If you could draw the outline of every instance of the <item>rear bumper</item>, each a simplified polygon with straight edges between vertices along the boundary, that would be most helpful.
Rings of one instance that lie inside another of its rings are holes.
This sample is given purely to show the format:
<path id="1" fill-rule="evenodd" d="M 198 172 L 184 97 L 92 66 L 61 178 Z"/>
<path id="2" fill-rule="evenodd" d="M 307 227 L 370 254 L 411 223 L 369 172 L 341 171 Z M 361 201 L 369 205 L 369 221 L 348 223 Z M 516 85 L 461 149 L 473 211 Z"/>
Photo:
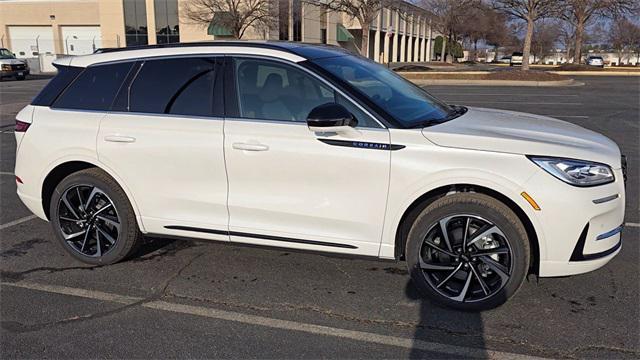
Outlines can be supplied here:
<path id="1" fill-rule="evenodd" d="M 34 214 L 43 220 L 48 221 L 42 205 L 42 199 L 30 196 L 25 194 L 18 189 L 17 194 L 20 199 L 27 208 Z"/>

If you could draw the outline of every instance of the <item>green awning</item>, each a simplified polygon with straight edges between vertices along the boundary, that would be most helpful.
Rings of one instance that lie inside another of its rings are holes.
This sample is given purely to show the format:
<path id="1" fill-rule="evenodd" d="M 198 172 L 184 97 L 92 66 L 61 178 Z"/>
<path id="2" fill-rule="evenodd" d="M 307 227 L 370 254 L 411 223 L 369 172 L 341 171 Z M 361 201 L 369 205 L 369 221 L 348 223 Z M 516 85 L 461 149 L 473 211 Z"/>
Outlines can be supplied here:
<path id="1" fill-rule="evenodd" d="M 225 21 L 224 17 L 229 15 L 226 13 L 215 13 L 213 18 L 208 28 L 207 33 L 208 35 L 221 36 L 231 36 L 233 35 L 232 31 L 228 28 L 226 26 L 222 25 Z"/>
<path id="2" fill-rule="evenodd" d="M 340 42 L 345 42 L 350 41 L 354 39 L 354 37 L 343 25 L 338 23 L 337 26 L 337 41 Z"/>

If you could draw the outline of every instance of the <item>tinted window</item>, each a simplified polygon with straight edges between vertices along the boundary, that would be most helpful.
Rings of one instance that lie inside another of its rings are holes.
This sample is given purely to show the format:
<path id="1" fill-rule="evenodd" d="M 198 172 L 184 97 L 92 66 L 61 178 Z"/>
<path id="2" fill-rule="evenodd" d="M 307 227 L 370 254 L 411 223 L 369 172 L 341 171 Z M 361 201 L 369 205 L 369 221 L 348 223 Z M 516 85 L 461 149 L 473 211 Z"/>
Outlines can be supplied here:
<path id="1" fill-rule="evenodd" d="M 404 127 L 422 127 L 442 122 L 450 119 L 452 109 L 447 105 L 431 96 L 425 91 L 406 80 L 385 67 L 363 58 L 354 56 L 339 56 L 335 57 L 312 60 L 318 65 L 341 81 L 348 83 L 356 90 L 393 117 Z"/>
<path id="2" fill-rule="evenodd" d="M 85 69 L 54 103 L 53 107 L 58 108 L 90 110 L 104 111 L 109 109 L 124 79 L 127 75 L 133 63 L 118 63 L 115 64 L 91 66 Z"/>
<path id="3" fill-rule="evenodd" d="M 222 109 L 214 109 L 215 58 L 179 58 L 174 59 L 146 61 L 142 67 L 130 88 L 130 111 L 134 112 L 205 116 L 220 114 Z"/>
<path id="4" fill-rule="evenodd" d="M 34 99 L 31 104 L 33 105 L 46 106 L 50 106 L 55 100 L 64 90 L 84 69 L 79 67 L 59 66 L 55 66 L 58 68 L 58 72 L 56 76 L 48 82 L 46 86 L 41 91 Z"/>
<path id="5" fill-rule="evenodd" d="M 337 102 L 342 104 L 355 115 L 361 127 L 380 127 L 377 123 L 347 100 L 336 94 L 333 90 L 314 77 L 303 71 L 294 67 L 274 61 L 249 59 L 237 59 L 236 64 L 237 86 L 240 114 L 244 118 L 286 121 L 306 122 L 307 117 L 313 108 L 323 104 Z"/>

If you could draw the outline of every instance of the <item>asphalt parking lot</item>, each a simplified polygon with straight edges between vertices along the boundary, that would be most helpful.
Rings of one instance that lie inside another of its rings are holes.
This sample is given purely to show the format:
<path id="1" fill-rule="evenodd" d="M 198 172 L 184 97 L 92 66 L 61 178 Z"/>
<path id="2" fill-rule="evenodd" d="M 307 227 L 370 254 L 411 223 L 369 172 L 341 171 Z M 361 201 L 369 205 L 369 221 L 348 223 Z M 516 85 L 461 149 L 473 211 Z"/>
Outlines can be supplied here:
<path id="1" fill-rule="evenodd" d="M 520 355 L 560 358 L 640 358 L 640 201 L 637 194 L 640 187 L 640 77 L 584 77 L 585 86 L 553 88 L 434 86 L 428 90 L 450 103 L 515 110 L 553 116 L 602 133 L 616 141 L 629 159 L 627 213 L 622 252 L 604 268 L 588 274 L 564 278 L 530 279 L 513 299 L 498 309 L 481 313 L 463 313 L 444 309 L 419 299 L 406 274 L 405 264 L 211 243 L 160 239 L 149 241 L 135 259 L 111 266 L 91 267 L 75 262 L 55 241 L 48 223 L 32 217 L 16 196 L 13 174 L 15 146 L 12 130 L 14 115 L 46 84 L 46 80 L 0 82 L 0 357 L 5 358 L 325 358 L 465 358 L 469 357 L 514 358 Z"/>

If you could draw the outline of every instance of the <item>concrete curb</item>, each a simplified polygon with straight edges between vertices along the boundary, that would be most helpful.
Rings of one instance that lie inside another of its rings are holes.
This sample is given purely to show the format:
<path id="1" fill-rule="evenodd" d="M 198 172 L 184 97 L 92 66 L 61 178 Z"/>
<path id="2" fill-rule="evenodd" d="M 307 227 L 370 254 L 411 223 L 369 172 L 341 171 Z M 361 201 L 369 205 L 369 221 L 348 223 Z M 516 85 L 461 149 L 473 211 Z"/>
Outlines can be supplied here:
<path id="1" fill-rule="evenodd" d="M 549 71 L 547 72 L 560 75 L 583 76 L 640 76 L 640 71 L 609 71 L 603 70 L 605 71 Z"/>
<path id="2" fill-rule="evenodd" d="M 574 79 L 555 81 L 529 81 L 507 80 L 472 80 L 456 79 L 458 80 L 450 79 L 414 79 L 406 78 L 409 80 L 418 85 L 443 85 L 466 86 L 502 86 L 535 87 L 557 87 L 580 86 L 586 85 L 584 83 L 573 80 Z"/>

